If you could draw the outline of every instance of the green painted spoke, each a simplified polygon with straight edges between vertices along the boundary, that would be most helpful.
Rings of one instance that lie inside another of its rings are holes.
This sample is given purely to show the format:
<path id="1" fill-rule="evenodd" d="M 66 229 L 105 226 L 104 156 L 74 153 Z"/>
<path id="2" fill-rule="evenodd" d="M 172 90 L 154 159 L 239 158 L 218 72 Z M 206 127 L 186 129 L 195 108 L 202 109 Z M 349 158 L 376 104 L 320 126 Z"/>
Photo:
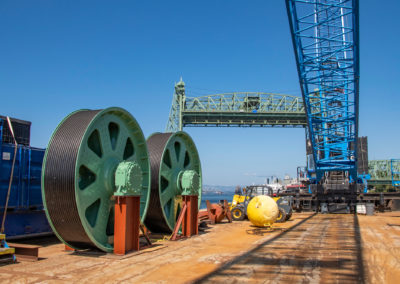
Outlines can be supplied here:
<path id="1" fill-rule="evenodd" d="M 87 208 L 100 198 L 98 191 L 98 182 L 95 182 L 93 183 L 83 190 L 80 191 L 78 195 L 79 195 L 80 203 L 82 207 L 82 208 L 86 209 Z"/>
<path id="2" fill-rule="evenodd" d="M 89 148 L 85 148 L 82 152 L 81 160 L 83 164 L 96 163 L 100 163 L 101 158 Z"/>
<path id="3" fill-rule="evenodd" d="M 162 165 L 160 171 L 160 175 L 167 179 L 168 181 L 172 181 L 172 176 L 173 174 L 171 169 L 169 169 L 167 165 Z"/>
<path id="4" fill-rule="evenodd" d="M 82 154 L 80 158 L 81 164 L 85 166 L 89 169 L 94 173 L 96 173 L 99 171 L 101 164 L 101 158 L 97 155 L 89 148 L 85 148 L 82 152 Z"/>
<path id="5" fill-rule="evenodd" d="M 96 222 L 94 228 L 92 229 L 93 233 L 97 236 L 97 240 L 103 243 L 107 243 L 108 241 L 108 237 L 106 233 L 106 231 L 108 220 L 109 215 L 111 207 L 110 206 L 110 200 L 103 198 L 100 203 L 99 212 L 98 210 Z"/>
<path id="6" fill-rule="evenodd" d="M 163 208 L 168 202 L 170 200 L 175 197 L 175 194 L 172 187 L 170 186 L 168 186 L 165 190 L 165 191 L 161 193 L 161 199 Z"/>
<path id="7" fill-rule="evenodd" d="M 194 168 L 192 165 L 192 163 L 189 155 L 189 163 L 185 166 L 183 166 L 184 171 L 185 170 L 189 170 Z"/>
<path id="8" fill-rule="evenodd" d="M 172 167 L 173 168 L 175 168 L 178 163 L 178 162 L 175 149 L 174 148 L 172 144 L 169 148 Z"/>
<path id="9" fill-rule="evenodd" d="M 186 147 L 185 147 L 184 143 L 181 143 L 181 147 L 179 155 L 179 159 L 178 164 L 181 169 L 184 167 L 185 154 L 187 151 Z"/>
<path id="10" fill-rule="evenodd" d="M 171 167 L 164 162 L 162 160 L 161 165 L 161 170 L 164 171 L 171 171 L 172 167 L 172 164 Z"/>
<path id="11" fill-rule="evenodd" d="M 129 134 L 125 128 L 120 128 L 120 130 L 117 141 L 115 149 L 116 154 L 117 152 L 118 157 L 121 157 L 122 159 L 124 152 L 125 148 Z"/>
<path id="12" fill-rule="evenodd" d="M 108 153 L 112 151 L 112 147 L 107 124 L 103 124 L 98 127 L 98 129 L 100 136 L 101 143 L 103 154 L 104 156 L 104 153 Z"/>
<path id="13" fill-rule="evenodd" d="M 168 217 L 168 220 L 171 224 L 175 224 L 176 219 L 175 215 L 176 215 L 175 209 L 175 205 L 176 201 L 177 200 L 173 199 L 170 205 L 170 209 L 169 213 L 170 213 Z"/>

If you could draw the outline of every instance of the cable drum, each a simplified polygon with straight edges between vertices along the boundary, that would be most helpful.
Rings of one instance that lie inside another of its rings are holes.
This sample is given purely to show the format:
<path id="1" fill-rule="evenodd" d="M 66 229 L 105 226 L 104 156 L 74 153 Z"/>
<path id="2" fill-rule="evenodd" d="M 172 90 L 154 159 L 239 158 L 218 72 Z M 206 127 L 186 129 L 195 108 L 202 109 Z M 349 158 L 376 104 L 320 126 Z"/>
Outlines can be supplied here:
<path id="1" fill-rule="evenodd" d="M 149 151 L 151 170 L 151 189 L 148 214 L 147 214 L 144 222 L 146 226 L 151 232 L 158 233 L 169 233 L 173 230 L 182 206 L 182 190 L 179 185 L 179 177 L 181 173 L 191 170 L 195 171 L 199 176 L 199 182 L 197 190 L 199 197 L 199 206 L 201 201 L 201 166 L 198 152 L 192 138 L 186 133 L 181 131 L 174 133 L 155 133 L 147 139 L 147 147 Z"/>
<path id="2" fill-rule="evenodd" d="M 140 212 L 143 221 L 147 212 L 150 180 L 150 168 L 147 149 L 144 136 L 136 120 L 126 111 L 120 108 L 110 108 L 103 110 L 81 110 L 74 112 L 65 118 L 55 130 L 46 150 L 42 172 L 42 197 L 47 217 L 50 224 L 57 237 L 67 245 L 76 249 L 98 248 L 109 253 L 113 250 L 114 220 L 114 206 L 115 202 L 112 196 L 116 190 L 114 178 L 116 168 L 123 161 L 131 161 L 138 164 L 142 174 Z"/>
<path id="3" fill-rule="evenodd" d="M 99 111 L 78 111 L 65 119 L 55 132 L 47 149 L 46 154 L 43 171 L 44 175 L 44 183 L 43 200 L 46 210 L 47 216 L 51 217 L 53 230 L 57 235 L 62 237 L 71 247 L 81 248 L 88 245 L 94 246 L 87 236 L 81 223 L 75 199 L 74 182 L 75 164 L 79 147 L 87 126 Z"/>

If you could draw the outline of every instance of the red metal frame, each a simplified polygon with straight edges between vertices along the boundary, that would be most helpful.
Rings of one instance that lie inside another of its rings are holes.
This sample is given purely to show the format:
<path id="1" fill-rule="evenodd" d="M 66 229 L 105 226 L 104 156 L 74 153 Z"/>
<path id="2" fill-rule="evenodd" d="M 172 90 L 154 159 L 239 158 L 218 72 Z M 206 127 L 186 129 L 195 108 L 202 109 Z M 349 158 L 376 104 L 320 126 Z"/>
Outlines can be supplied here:
<path id="1" fill-rule="evenodd" d="M 193 235 L 197 235 L 198 233 L 198 217 L 197 219 L 198 211 L 198 196 L 196 195 L 186 195 L 188 196 L 183 196 L 183 201 L 185 205 L 186 203 L 187 208 L 186 212 L 186 216 L 183 221 L 182 226 L 182 235 L 186 237 L 190 237 Z"/>
<path id="2" fill-rule="evenodd" d="M 178 239 L 177 235 L 179 230 L 182 224 L 182 234 L 179 238 L 182 237 L 190 237 L 198 234 L 198 195 L 183 195 L 183 207 L 181 211 L 177 221 L 172 235 L 170 240 L 174 240 Z"/>
<path id="3" fill-rule="evenodd" d="M 199 212 L 198 217 L 199 218 L 203 221 L 208 220 L 211 224 L 220 223 L 226 218 L 227 218 L 228 222 L 232 222 L 232 218 L 230 209 L 229 204 L 225 199 L 222 204 L 214 204 L 216 203 L 211 204 L 207 199 L 206 201 L 207 211 L 205 211 Z"/>
<path id="4" fill-rule="evenodd" d="M 226 217 L 227 218 L 229 223 L 231 223 L 233 219 L 232 220 L 232 216 L 229 204 L 226 199 L 225 201 L 224 199 L 224 210 Z"/>
<path id="5" fill-rule="evenodd" d="M 140 219 L 140 196 L 116 196 L 115 212 L 114 229 L 114 254 L 119 255 L 123 255 L 130 251 L 135 250 L 135 251 L 139 250 L 139 241 Z"/>

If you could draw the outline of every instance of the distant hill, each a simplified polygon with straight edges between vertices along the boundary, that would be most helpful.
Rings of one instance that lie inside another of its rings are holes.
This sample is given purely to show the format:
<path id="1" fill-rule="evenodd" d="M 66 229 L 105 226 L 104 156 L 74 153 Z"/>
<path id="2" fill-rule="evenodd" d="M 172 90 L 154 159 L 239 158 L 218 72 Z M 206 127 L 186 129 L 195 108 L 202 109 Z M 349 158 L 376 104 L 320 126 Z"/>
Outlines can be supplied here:
<path id="1" fill-rule="evenodd" d="M 211 185 L 203 185 L 203 192 L 213 192 L 220 191 L 226 193 L 234 193 L 235 191 L 236 185 L 234 186 L 229 186 Z"/>

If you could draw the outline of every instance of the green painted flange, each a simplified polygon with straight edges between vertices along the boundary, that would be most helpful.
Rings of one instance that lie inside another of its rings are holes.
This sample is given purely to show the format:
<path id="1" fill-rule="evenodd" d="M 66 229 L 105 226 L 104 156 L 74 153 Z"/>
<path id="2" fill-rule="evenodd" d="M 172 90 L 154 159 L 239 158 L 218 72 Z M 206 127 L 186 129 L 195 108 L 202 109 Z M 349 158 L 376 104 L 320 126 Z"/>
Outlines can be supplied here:
<path id="1" fill-rule="evenodd" d="M 113 196 L 117 192 L 116 179 L 115 175 L 118 168 L 131 167 L 124 173 L 131 177 L 142 173 L 139 188 L 137 182 L 131 180 L 126 183 L 129 187 L 128 191 L 140 189 L 140 213 L 142 222 L 147 213 L 150 190 L 150 167 L 146 142 L 140 126 L 130 113 L 121 108 L 112 107 L 99 111 L 88 124 L 81 139 L 76 159 L 74 181 L 76 205 L 81 223 L 87 236 L 96 247 L 107 252 L 113 252 L 114 207 L 115 203 Z M 82 249 L 71 244 L 58 233 L 47 211 L 45 199 L 44 204 L 49 222 L 58 238 L 69 246 L 76 249 Z M 57 128 L 53 135 L 54 136 L 57 131 L 68 118 L 78 112 L 74 112 L 63 120 Z M 44 170 L 42 176 L 42 196 L 44 196 Z M 43 169 L 45 168 L 47 152 L 46 152 Z"/>
<path id="2" fill-rule="evenodd" d="M 193 193 L 198 195 L 199 207 L 201 200 L 202 176 L 200 158 L 194 142 L 190 136 L 185 132 L 180 131 L 172 134 L 165 145 L 160 164 L 159 179 L 159 189 L 161 208 L 168 225 L 171 230 L 173 230 L 181 209 L 182 207 L 182 195 L 184 194 Z M 185 178 L 184 184 L 185 188 L 182 187 L 182 181 L 184 176 Z M 192 184 L 188 186 L 187 182 Z"/>

